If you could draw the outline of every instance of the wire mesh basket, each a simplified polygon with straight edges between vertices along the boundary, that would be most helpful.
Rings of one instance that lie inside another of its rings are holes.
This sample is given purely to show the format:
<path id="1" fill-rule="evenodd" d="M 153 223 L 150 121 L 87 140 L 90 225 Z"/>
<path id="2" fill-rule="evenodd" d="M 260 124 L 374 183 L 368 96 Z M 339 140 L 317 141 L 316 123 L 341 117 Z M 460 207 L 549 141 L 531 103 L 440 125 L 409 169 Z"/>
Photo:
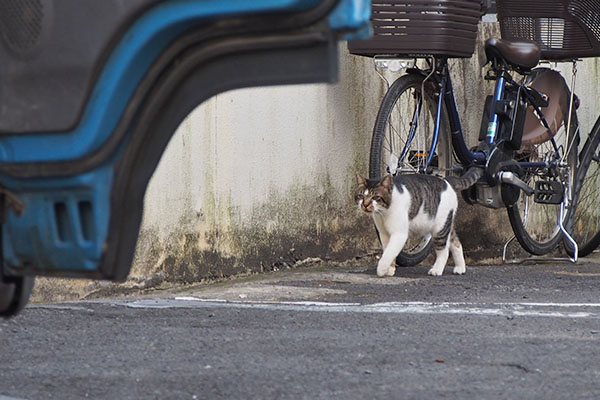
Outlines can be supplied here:
<path id="1" fill-rule="evenodd" d="M 542 59 L 559 60 L 600 56 L 600 0 L 497 0 L 497 8 L 502 37 L 509 39 L 525 39 L 534 40 L 540 44 L 542 51 Z"/>
<path id="2" fill-rule="evenodd" d="M 477 35 L 477 28 L 481 13 L 481 4 L 479 0 L 373 0 L 371 21 L 373 28 L 373 35 L 370 39 L 349 42 L 348 46 L 351 54 L 367 56 L 384 55 L 408 56 L 412 57 L 427 55 L 454 57 L 469 57 L 473 54 Z"/>

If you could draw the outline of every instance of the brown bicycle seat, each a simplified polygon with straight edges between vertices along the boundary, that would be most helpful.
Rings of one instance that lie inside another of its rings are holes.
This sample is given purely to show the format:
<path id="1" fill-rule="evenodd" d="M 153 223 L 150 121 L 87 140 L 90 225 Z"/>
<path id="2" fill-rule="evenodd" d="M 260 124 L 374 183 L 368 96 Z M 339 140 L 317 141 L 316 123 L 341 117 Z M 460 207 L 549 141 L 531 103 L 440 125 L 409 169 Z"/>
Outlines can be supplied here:
<path id="1" fill-rule="evenodd" d="M 534 41 L 522 39 L 514 40 L 492 38 L 485 41 L 485 52 L 489 62 L 495 59 L 502 60 L 514 68 L 522 72 L 529 71 L 537 65 L 541 56 L 541 50 L 539 45 Z"/>

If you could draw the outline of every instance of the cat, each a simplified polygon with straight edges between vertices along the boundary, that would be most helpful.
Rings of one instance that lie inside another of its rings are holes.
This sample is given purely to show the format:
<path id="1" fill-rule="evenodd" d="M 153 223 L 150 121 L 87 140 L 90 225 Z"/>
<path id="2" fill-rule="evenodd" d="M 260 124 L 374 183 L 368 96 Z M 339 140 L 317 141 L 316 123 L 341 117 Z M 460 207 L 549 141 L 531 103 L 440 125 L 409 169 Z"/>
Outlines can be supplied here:
<path id="1" fill-rule="evenodd" d="M 429 269 L 428 274 L 434 276 L 442 276 L 450 252 L 455 262 L 453 273 L 462 275 L 467 271 L 461 243 L 454 228 L 454 220 L 458 206 L 457 191 L 469 188 L 483 175 L 482 168 L 471 168 L 462 178 L 452 177 L 441 178 L 436 176 L 420 174 L 386 175 L 380 181 L 366 179 L 357 173 L 356 178 L 358 187 L 355 198 L 361 211 L 372 216 L 380 236 L 383 252 L 377 267 L 377 275 L 381 277 L 395 275 L 395 260 L 407 241 L 409 233 L 424 236 L 430 233 L 433 239 L 436 256 L 435 264 Z"/>

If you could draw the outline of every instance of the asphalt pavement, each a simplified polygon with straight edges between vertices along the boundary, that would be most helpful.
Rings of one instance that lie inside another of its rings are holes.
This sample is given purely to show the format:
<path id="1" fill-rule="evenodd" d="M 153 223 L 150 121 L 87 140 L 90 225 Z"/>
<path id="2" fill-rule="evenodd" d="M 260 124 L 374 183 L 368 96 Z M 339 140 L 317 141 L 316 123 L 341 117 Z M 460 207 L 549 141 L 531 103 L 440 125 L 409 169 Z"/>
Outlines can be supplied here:
<path id="1" fill-rule="evenodd" d="M 600 398 L 600 265 L 588 261 L 576 265 L 562 262 L 522 265 L 494 265 L 470 267 L 465 276 L 454 276 L 448 268 L 444 277 L 428 277 L 426 267 L 398 268 L 395 277 L 377 278 L 374 264 L 367 260 L 354 266 L 323 265 L 240 278 L 214 283 L 165 288 L 132 296 L 104 298 L 74 302 L 30 305 L 15 319 L 0 321 L 0 400 L 73 399 L 367 399 L 529 399 Z"/>

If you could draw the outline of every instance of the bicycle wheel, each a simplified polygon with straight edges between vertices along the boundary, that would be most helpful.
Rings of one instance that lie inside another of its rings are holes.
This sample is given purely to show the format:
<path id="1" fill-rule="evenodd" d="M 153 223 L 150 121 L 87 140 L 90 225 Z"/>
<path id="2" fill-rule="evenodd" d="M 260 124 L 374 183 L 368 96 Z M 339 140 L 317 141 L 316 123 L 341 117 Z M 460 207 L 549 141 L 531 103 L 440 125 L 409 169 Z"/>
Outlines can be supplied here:
<path id="1" fill-rule="evenodd" d="M 544 255 L 556 248 L 562 238 L 562 232 L 559 225 L 560 204 L 548 204 L 535 201 L 534 196 L 527 196 L 523 194 L 515 204 L 507 207 L 508 216 L 516 238 L 524 249 L 533 255 Z M 566 195 L 565 208 L 563 215 L 563 223 L 567 228 L 573 212 L 574 185 L 577 162 L 577 119 L 574 111 L 571 126 L 571 133 L 567 135 L 566 120 L 562 123 L 554 137 L 559 153 L 562 167 L 556 168 L 546 168 L 524 167 L 521 179 L 531 187 L 536 189 L 536 183 L 546 181 L 557 181 L 564 185 Z M 515 159 L 519 162 L 553 162 L 556 152 L 550 140 L 540 144 L 532 145 L 515 153 Z"/>
<path id="2" fill-rule="evenodd" d="M 572 235 L 579 247 L 579 256 L 584 257 L 592 253 L 600 244 L 600 159 L 599 155 L 600 131 L 600 118 L 587 140 L 579 156 L 579 166 L 576 174 L 574 203 L 575 211 L 572 219 L 569 225 L 571 229 Z M 572 246 L 565 240 L 565 247 L 568 253 L 572 256 L 573 252 Z"/>
<path id="3" fill-rule="evenodd" d="M 436 85 L 432 82 L 424 82 L 424 76 L 410 73 L 400 77 L 391 85 L 382 102 L 375 122 L 370 151 L 369 173 L 370 179 L 379 179 L 387 173 L 393 174 L 423 172 L 431 150 L 437 112 Z M 434 174 L 444 176 L 449 172 L 451 159 L 449 125 L 446 108 L 443 104 L 438 143 L 431 160 L 430 166 Z M 433 242 L 430 237 L 421 238 L 410 237 L 396 261 L 398 265 L 405 266 L 416 265 L 425 259 L 433 247 Z"/>

